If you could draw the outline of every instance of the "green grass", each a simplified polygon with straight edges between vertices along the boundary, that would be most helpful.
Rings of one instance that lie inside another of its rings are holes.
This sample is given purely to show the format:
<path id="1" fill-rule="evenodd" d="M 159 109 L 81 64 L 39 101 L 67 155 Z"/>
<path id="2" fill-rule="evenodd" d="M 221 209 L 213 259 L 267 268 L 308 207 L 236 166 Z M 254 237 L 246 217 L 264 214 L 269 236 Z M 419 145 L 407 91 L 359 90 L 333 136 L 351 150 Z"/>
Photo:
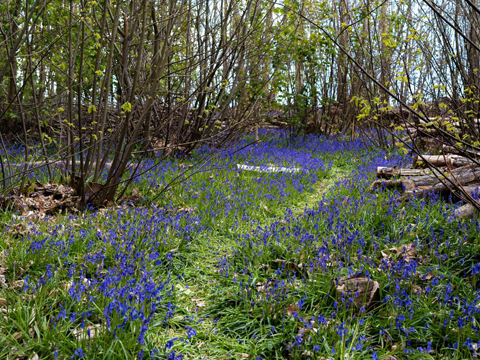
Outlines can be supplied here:
<path id="1" fill-rule="evenodd" d="M 6 287 L 0 288 L 0 297 L 5 300 L 0 317 L 0 359 L 30 358 L 37 353 L 40 359 L 62 358 L 80 358 L 79 348 L 90 359 L 134 359 L 142 348 L 145 356 L 166 358 L 173 350 L 185 359 L 318 359 L 322 358 L 349 359 L 381 358 L 440 359 L 465 359 L 473 357 L 474 352 L 463 344 L 471 338 L 475 342 L 479 301 L 478 276 L 471 271 L 480 260 L 477 220 L 461 223 L 451 219 L 452 205 L 439 201 L 416 200 L 410 203 L 395 202 L 396 194 L 386 191 L 370 194 L 366 190 L 374 175 L 370 163 L 382 161 L 385 155 L 378 152 L 343 151 L 311 153 L 331 165 L 299 177 L 234 171 L 229 164 L 200 172 L 158 197 L 156 192 L 180 171 L 176 161 L 171 170 L 134 183 L 146 201 L 155 198 L 155 207 L 116 207 L 94 213 L 58 214 L 50 220 L 28 225 L 8 212 L 0 213 L 0 244 Z M 338 298 L 334 280 L 356 272 L 379 282 L 381 302 L 370 309 L 355 309 L 347 298 Z M 107 326 L 104 312 L 111 302 L 109 295 L 100 290 L 109 272 L 118 277 L 118 283 L 105 287 L 111 291 L 133 286 L 144 287 L 165 282 L 153 301 L 131 291 L 115 298 L 150 318 L 143 342 L 139 341 L 143 319 L 123 319 L 120 308 L 112 312 Z M 416 254 L 407 259 L 390 249 L 414 243 Z M 26 288 L 12 286 L 17 279 L 26 281 Z M 152 179 L 157 179 L 159 186 L 152 186 Z M 419 350 L 430 346 L 431 353 Z M 173 339 L 172 347 L 165 345 Z"/>

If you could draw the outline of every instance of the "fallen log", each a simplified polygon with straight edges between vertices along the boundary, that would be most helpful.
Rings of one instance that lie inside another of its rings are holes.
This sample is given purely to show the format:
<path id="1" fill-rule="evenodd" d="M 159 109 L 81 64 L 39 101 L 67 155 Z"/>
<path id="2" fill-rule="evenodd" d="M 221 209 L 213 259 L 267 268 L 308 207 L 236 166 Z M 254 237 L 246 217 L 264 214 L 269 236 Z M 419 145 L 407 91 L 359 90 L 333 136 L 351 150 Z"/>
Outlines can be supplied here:
<path id="1" fill-rule="evenodd" d="M 466 149 L 460 149 L 453 146 L 446 145 L 444 144 L 442 148 L 444 153 L 450 153 L 462 155 L 466 155 L 477 158 L 478 157 L 480 157 L 480 152 L 478 152 Z"/>
<path id="2" fill-rule="evenodd" d="M 256 172 L 265 173 L 275 173 L 279 172 L 286 173 L 297 173 L 301 171 L 303 169 L 294 167 L 287 168 L 287 167 L 265 166 L 253 166 L 241 164 L 236 164 L 237 169 L 239 170 L 243 170 Z"/>
<path id="3" fill-rule="evenodd" d="M 472 160 L 462 156 L 458 155 L 449 154 L 447 155 L 421 155 L 423 156 L 416 155 L 414 159 L 414 164 L 419 165 L 425 165 L 425 162 L 429 162 L 431 165 L 439 167 L 443 166 L 454 167 L 456 168 L 461 167 L 468 165 L 475 164 Z"/>
<path id="4" fill-rule="evenodd" d="M 433 137 L 425 137 L 423 132 L 419 130 L 419 136 L 417 137 L 415 142 L 418 149 L 422 149 L 422 151 L 431 152 L 435 152 L 440 151 L 442 146 L 442 142 L 440 139 Z"/>
<path id="5" fill-rule="evenodd" d="M 372 191 L 378 188 L 384 187 L 389 188 L 398 189 L 402 191 L 412 191 L 416 188 L 415 184 L 412 180 L 408 179 L 403 179 L 405 180 L 377 180 L 372 183 L 370 187 L 370 191 Z"/>
<path id="6" fill-rule="evenodd" d="M 458 128 L 471 126 L 472 125 L 476 125 L 480 124 L 480 119 L 469 119 L 462 122 L 457 121 L 455 122 L 451 122 L 452 125 Z"/>
<path id="7" fill-rule="evenodd" d="M 11 167 L 18 168 L 22 168 L 27 167 L 27 170 L 31 170 L 33 168 L 37 168 L 37 169 L 47 165 L 47 162 L 43 161 L 35 161 L 37 162 L 19 163 L 14 163 L 10 164 Z M 65 160 L 55 160 L 53 161 L 49 161 L 48 164 L 57 167 L 66 167 L 67 163 Z M 111 160 L 105 163 L 105 167 L 110 167 L 112 164 Z M 127 165 L 127 169 L 131 169 L 136 165 L 131 163 Z M 76 161 L 76 166 L 80 166 L 81 162 L 80 161 Z M 96 167 L 96 163 L 95 162 L 91 164 L 92 167 Z"/>
<path id="8" fill-rule="evenodd" d="M 433 186 L 438 184 L 442 182 L 450 183 L 450 181 L 455 184 L 462 185 L 466 185 L 473 182 L 480 180 L 480 167 L 475 167 L 473 168 L 469 165 L 464 167 L 452 170 L 451 172 L 443 171 L 440 177 L 434 176 L 436 174 L 413 177 L 411 179 L 415 184 L 416 187 L 421 186 Z"/>
<path id="9" fill-rule="evenodd" d="M 455 169 L 450 172 L 436 170 L 430 174 L 419 176 L 412 176 L 407 179 L 391 180 L 377 180 L 372 183 L 370 187 L 370 190 L 380 187 L 393 188 L 400 189 L 406 191 L 412 191 L 422 187 L 426 189 L 433 187 L 443 182 L 449 185 L 451 181 L 456 185 L 466 185 L 476 181 L 480 181 L 480 168 L 478 167 L 473 168 L 469 165 L 461 168 Z"/>
<path id="10" fill-rule="evenodd" d="M 419 140 L 417 139 L 422 138 L 424 142 L 435 141 L 431 137 L 440 135 L 439 134 L 435 129 L 413 128 L 409 127 L 405 129 L 405 133 L 399 138 L 404 141 L 415 140 Z"/>
<path id="11" fill-rule="evenodd" d="M 402 141 L 408 142 L 409 141 L 416 138 L 419 134 L 419 133 L 416 128 L 407 128 L 405 134 L 399 139 Z"/>
<path id="12" fill-rule="evenodd" d="M 468 218 L 474 217 L 473 216 L 476 211 L 476 209 L 472 204 L 468 203 L 464 205 L 455 210 L 454 214 L 457 219 Z"/>
<path id="13" fill-rule="evenodd" d="M 37 168 L 42 167 L 47 165 L 47 162 L 43 161 L 34 161 L 36 162 L 18 163 L 13 163 L 9 165 L 16 168 L 22 168 L 26 166 L 27 168 L 31 168 L 33 167 Z M 49 161 L 48 164 L 54 166 L 65 166 L 67 161 L 63 160 L 55 160 L 53 161 Z"/>
<path id="14" fill-rule="evenodd" d="M 423 197 L 429 197 L 433 195 L 437 195 L 444 199 L 450 199 L 454 201 L 475 199 L 477 201 L 480 191 L 480 167 L 467 158 L 462 156 L 449 154 L 436 156 L 428 155 L 423 156 L 426 160 L 436 166 L 442 165 L 455 166 L 461 165 L 451 171 L 446 168 L 426 169 L 398 169 L 394 167 L 377 167 L 377 177 L 381 180 L 375 180 L 370 187 L 371 191 L 382 187 L 394 189 L 399 189 L 402 193 L 398 200 L 403 201 L 408 201 L 413 198 Z M 477 208 L 472 204 L 468 203 L 455 210 L 454 216 L 458 219 L 473 217 Z M 393 180 L 387 180 L 392 177 L 399 177 L 399 179 Z"/>
<path id="15" fill-rule="evenodd" d="M 403 168 L 399 169 L 390 167 L 377 167 L 377 178 L 388 178 L 400 176 L 416 176 L 429 175 L 433 172 L 429 169 L 407 169 Z"/>
<path id="16" fill-rule="evenodd" d="M 453 201 L 464 200 L 464 196 L 460 189 L 453 189 L 449 187 L 442 184 L 437 184 L 436 186 L 426 187 L 420 187 L 413 190 L 406 190 L 403 194 L 400 200 L 404 200 L 414 198 L 425 198 L 429 197 L 433 195 L 438 195 L 447 201 L 451 196 Z M 462 190 L 474 198 L 478 196 L 480 189 L 480 184 L 474 184 L 476 185 L 462 186 Z"/>

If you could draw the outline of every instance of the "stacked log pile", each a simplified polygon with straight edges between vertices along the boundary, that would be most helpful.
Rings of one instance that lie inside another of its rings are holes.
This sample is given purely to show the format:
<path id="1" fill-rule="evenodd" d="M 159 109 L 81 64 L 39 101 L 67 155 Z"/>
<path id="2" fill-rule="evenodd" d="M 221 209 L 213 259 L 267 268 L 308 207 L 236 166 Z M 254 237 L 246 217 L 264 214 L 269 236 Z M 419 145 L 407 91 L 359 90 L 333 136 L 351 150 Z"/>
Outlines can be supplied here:
<path id="1" fill-rule="evenodd" d="M 399 189 L 402 194 L 401 199 L 406 200 L 416 197 L 425 197 L 433 194 L 437 194 L 446 199 L 452 196 L 454 200 L 460 200 L 465 198 L 464 192 L 472 199 L 477 198 L 480 191 L 480 161 L 455 154 L 448 154 L 444 155 L 423 155 L 415 157 L 414 161 L 413 168 L 403 168 L 377 167 L 377 180 L 372 183 L 371 190 L 382 187 Z M 459 218 L 474 216 L 475 207 L 469 203 L 459 208 L 454 214 Z"/>
<path id="2" fill-rule="evenodd" d="M 418 118 L 417 123 L 409 122 L 401 125 L 405 127 L 403 135 L 400 135 L 400 141 L 409 143 L 413 142 L 420 151 L 433 152 L 441 152 L 445 140 L 438 128 L 445 130 L 445 126 L 438 125 L 439 120 L 432 119 L 428 122 Z M 443 119 L 441 122 L 446 125 L 454 126 L 450 119 Z M 432 126 L 435 122 L 439 127 Z"/>

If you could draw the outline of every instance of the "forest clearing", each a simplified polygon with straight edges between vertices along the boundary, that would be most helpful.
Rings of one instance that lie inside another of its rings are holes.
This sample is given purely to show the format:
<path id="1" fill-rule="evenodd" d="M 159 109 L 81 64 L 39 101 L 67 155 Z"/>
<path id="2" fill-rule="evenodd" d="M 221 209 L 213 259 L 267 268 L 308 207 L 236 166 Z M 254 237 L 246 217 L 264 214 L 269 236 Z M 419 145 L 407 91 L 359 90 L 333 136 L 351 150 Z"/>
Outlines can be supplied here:
<path id="1" fill-rule="evenodd" d="M 480 356 L 480 302 L 480 6 L 476 0 L 283 0 L 0 0 L 0 359 L 17 360 L 72 359 L 241 359 L 327 360 L 474 359 Z"/>
<path id="2" fill-rule="evenodd" d="M 52 215 L 43 213 L 34 221 L 27 221 L 31 209 L 22 217 L 8 212 L 2 213 L 2 315 L 0 319 L 2 358 L 89 358 L 166 358 L 339 359 L 467 358 L 476 357 L 480 295 L 479 224 L 477 219 L 455 220 L 456 204 L 441 200 L 438 194 L 405 201 L 398 190 L 379 189 L 369 191 L 378 167 L 405 166 L 413 160 L 398 154 L 368 149 L 360 139 L 323 138 L 312 135 L 288 140 L 284 133 L 259 133 L 265 140 L 251 147 L 244 146 L 252 140 L 247 137 L 224 151 L 203 147 L 188 160 L 171 160 L 156 166 L 133 181 L 134 191 L 121 205 L 95 210 Z M 134 202 L 157 198 L 156 189 L 163 188 L 184 169 L 207 156 L 215 158 L 179 186 L 166 191 L 155 205 L 143 206 Z M 301 167 L 301 172 L 261 172 L 238 170 L 237 165 Z M 367 281 L 367 287 L 356 287 L 360 281 Z M 28 187 L 34 193 L 39 185 Z"/>

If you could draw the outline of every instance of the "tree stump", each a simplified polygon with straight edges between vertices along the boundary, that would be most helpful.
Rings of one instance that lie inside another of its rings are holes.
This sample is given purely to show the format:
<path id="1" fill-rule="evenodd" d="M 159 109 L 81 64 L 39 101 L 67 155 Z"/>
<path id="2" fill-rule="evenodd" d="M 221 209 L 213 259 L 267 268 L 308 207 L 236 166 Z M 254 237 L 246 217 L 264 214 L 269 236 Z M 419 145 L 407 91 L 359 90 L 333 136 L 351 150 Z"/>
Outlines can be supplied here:
<path id="1" fill-rule="evenodd" d="M 352 299 L 354 307 L 358 310 L 363 306 L 367 310 L 375 306 L 375 305 L 380 299 L 380 286 L 378 282 L 368 278 L 362 277 L 358 278 L 339 278 L 336 289 L 337 296 L 337 300 L 340 300 L 341 298 Z"/>

